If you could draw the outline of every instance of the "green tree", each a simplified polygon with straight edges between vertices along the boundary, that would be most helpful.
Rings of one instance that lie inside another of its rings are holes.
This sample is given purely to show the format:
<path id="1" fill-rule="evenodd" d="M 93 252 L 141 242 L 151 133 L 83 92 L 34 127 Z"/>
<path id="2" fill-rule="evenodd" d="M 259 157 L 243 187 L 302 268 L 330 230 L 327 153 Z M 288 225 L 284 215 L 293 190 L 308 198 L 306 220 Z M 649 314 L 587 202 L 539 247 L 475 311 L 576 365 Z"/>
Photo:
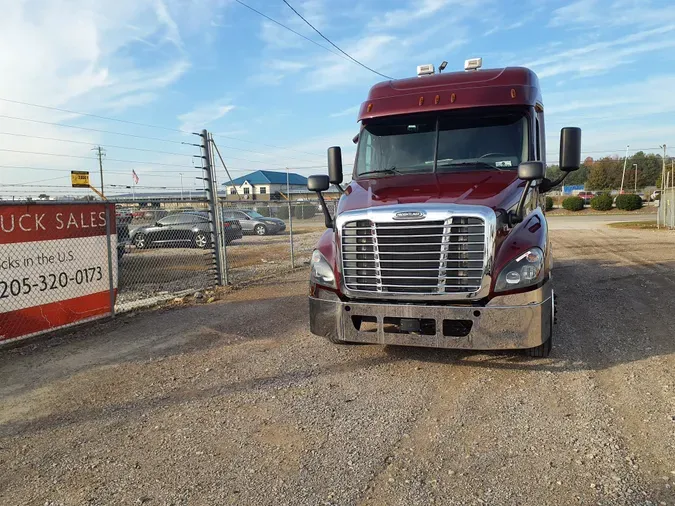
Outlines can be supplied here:
<path id="1" fill-rule="evenodd" d="M 590 171 L 586 185 L 586 190 L 603 190 L 609 188 L 609 178 L 607 173 L 607 169 L 599 164 L 594 164 Z"/>

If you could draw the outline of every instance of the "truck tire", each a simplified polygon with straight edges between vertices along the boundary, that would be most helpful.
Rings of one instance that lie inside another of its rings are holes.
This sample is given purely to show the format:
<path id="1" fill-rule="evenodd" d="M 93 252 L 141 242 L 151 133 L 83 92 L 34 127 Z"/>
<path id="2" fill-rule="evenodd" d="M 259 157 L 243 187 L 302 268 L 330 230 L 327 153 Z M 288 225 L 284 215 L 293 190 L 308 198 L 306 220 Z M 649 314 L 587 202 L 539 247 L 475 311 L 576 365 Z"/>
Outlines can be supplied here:
<path id="1" fill-rule="evenodd" d="M 553 332 L 553 327 L 554 321 L 556 317 L 556 302 L 555 297 L 553 297 L 552 306 L 552 313 L 550 320 L 550 325 L 549 336 L 547 340 L 543 343 L 535 348 L 531 348 L 526 350 L 527 355 L 534 358 L 547 358 L 552 350 Z"/>
<path id="2" fill-rule="evenodd" d="M 552 350 L 552 334 L 547 340 L 547 341 L 536 347 L 532 348 L 526 350 L 528 356 L 535 358 L 547 358 Z"/>
<path id="3" fill-rule="evenodd" d="M 327 336 L 326 338 L 333 344 L 340 345 L 352 345 L 352 346 L 356 345 L 360 345 L 367 344 L 367 343 L 356 342 L 348 341 L 344 341 L 336 339 L 335 338 L 331 336 Z"/>

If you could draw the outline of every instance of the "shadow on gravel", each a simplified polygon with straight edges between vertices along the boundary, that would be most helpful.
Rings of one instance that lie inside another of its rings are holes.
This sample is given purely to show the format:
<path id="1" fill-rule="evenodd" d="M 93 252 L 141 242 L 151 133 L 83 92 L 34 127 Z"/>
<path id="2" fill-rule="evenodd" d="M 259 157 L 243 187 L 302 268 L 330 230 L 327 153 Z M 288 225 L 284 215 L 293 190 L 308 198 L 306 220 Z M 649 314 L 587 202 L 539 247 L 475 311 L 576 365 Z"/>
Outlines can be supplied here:
<path id="1" fill-rule="evenodd" d="M 199 389 L 193 387 L 181 388 L 163 396 L 123 403 L 106 405 L 102 407 L 82 408 L 65 413 L 55 413 L 29 421 L 0 424 L 0 438 L 18 436 L 26 436 L 40 431 L 60 428 L 75 424 L 80 424 L 92 421 L 136 420 L 147 411 L 209 399 L 260 389 L 276 390 L 280 387 L 295 385 L 309 378 L 339 373 L 343 373 L 347 370 L 359 370 L 391 363 L 396 361 L 394 357 L 378 356 L 354 360 L 347 363 L 337 363 L 321 368 L 287 372 L 273 376 L 266 376 Z"/>
<path id="2" fill-rule="evenodd" d="M 43 337 L 0 352 L 0 397 L 5 390 L 14 395 L 90 369 L 108 365 L 162 358 L 255 340 L 273 339 L 294 334 L 299 326 L 305 325 L 307 296 L 295 296 L 226 301 L 219 303 L 198 305 L 158 312 L 150 312 L 132 317 L 123 315 L 114 320 L 92 325 L 75 333 L 63 334 L 50 339 Z M 295 314 L 301 306 L 304 310 L 301 318 L 279 318 L 279 313 Z M 35 368 L 35 359 L 39 360 L 39 374 L 26 374 L 26 368 Z"/>
<path id="3" fill-rule="evenodd" d="M 527 357 L 523 352 L 491 352 L 421 348 L 387 347 L 386 352 L 390 357 L 490 369 L 562 372 L 585 370 L 601 370 L 625 363 L 644 360 L 651 357 L 675 354 L 675 303 L 672 298 L 675 291 L 675 261 L 640 264 L 639 254 L 623 251 L 619 262 L 612 258 L 602 261 L 583 258 L 556 262 L 554 269 L 556 296 L 558 300 L 558 324 L 554 326 L 554 347 L 549 359 L 535 359 Z"/>

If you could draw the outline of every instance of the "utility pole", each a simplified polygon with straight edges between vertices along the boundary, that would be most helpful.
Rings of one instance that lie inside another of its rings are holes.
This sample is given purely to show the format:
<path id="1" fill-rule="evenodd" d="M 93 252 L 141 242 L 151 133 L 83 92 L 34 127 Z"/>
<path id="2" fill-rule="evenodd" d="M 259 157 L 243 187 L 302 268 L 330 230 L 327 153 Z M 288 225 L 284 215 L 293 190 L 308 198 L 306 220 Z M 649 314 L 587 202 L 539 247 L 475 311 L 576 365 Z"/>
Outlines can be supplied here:
<path id="1" fill-rule="evenodd" d="M 104 185 L 103 174 L 102 157 L 106 155 L 105 151 L 100 147 L 102 146 L 97 146 L 96 148 L 92 148 L 92 150 L 97 152 L 97 155 L 99 163 L 101 187 L 101 195 L 104 196 Z"/>
<path id="2" fill-rule="evenodd" d="M 622 175 L 621 185 L 620 190 L 620 194 L 624 193 L 623 192 L 623 188 L 625 175 L 628 152 L 629 145 L 627 143 L 626 148 L 626 150 Z"/>
<path id="3" fill-rule="evenodd" d="M 291 205 L 291 199 L 289 179 L 289 169 L 290 168 L 286 167 L 287 181 L 287 190 L 289 217 L 289 237 L 290 245 L 291 265 L 293 269 L 295 267 L 294 260 L 294 255 L 293 232 L 293 211 Z"/>
<path id="4" fill-rule="evenodd" d="M 183 172 L 179 173 L 180 178 L 181 190 L 181 201 L 183 201 Z"/>
<path id="5" fill-rule="evenodd" d="M 637 193 L 637 188 L 638 170 L 638 164 L 633 164 L 633 165 L 635 168 L 635 187 L 634 191 L 636 195 Z"/>
<path id="6" fill-rule="evenodd" d="M 665 143 L 659 147 L 663 149 L 663 156 L 662 163 L 663 161 L 662 176 L 662 199 L 663 197 L 663 193 L 667 187 L 665 179 L 666 179 L 666 157 L 667 147 Z"/>

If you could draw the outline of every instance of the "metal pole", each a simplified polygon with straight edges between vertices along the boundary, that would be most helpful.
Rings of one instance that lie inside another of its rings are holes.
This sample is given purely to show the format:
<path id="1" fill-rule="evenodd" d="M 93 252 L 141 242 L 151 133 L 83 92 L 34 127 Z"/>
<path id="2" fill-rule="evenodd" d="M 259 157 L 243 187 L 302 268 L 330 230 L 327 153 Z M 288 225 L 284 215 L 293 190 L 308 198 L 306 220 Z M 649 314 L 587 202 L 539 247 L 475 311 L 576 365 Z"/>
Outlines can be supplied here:
<path id="1" fill-rule="evenodd" d="M 97 152 L 97 153 L 99 164 L 100 173 L 101 187 L 101 195 L 104 196 L 104 184 L 103 175 L 102 156 L 105 154 L 100 145 L 95 148 L 91 149 Z"/>
<path id="2" fill-rule="evenodd" d="M 183 173 L 179 173 L 180 177 L 181 191 L 181 202 L 183 199 Z"/>
<path id="3" fill-rule="evenodd" d="M 111 226 L 110 207 L 116 204 L 105 204 L 106 226 L 106 236 L 108 263 L 109 298 L 111 317 L 115 317 L 115 291 L 113 271 L 112 256 Z"/>
<path id="4" fill-rule="evenodd" d="M 220 153 L 218 148 L 214 141 L 213 145 L 220 160 L 228 176 L 230 183 L 233 187 L 235 189 L 235 193 L 238 200 L 239 196 L 238 191 L 236 187 L 221 154 Z M 226 198 L 227 200 L 227 196 L 226 194 Z"/>
<path id="5" fill-rule="evenodd" d="M 293 229 L 293 214 L 291 204 L 291 199 L 289 179 L 289 169 L 290 168 L 286 167 L 287 179 L 287 195 L 289 214 L 289 238 L 290 246 L 291 264 L 292 268 L 295 268 L 294 259 Z"/>
<path id="6" fill-rule="evenodd" d="M 219 186 L 217 176 L 217 172 L 214 153 L 210 149 L 211 163 L 214 181 L 215 200 L 217 205 L 218 225 L 220 243 L 221 253 L 221 271 L 223 274 L 224 285 L 229 285 L 229 275 L 227 249 L 227 243 L 224 232 L 222 213 L 223 209 L 219 195 Z M 212 134 L 209 134 L 210 146 L 215 146 Z"/>
<path id="7" fill-rule="evenodd" d="M 214 253 L 214 264 L 216 272 L 216 284 L 222 286 L 224 283 L 222 268 L 220 241 L 220 231 L 218 227 L 218 218 L 217 199 L 214 192 L 214 183 L 211 163 L 210 140 L 207 130 L 203 129 L 201 134 L 202 140 L 202 155 L 204 170 L 204 178 L 208 203 L 209 218 L 212 242 Z"/>
<path id="8" fill-rule="evenodd" d="M 624 193 L 623 192 L 623 189 L 625 173 L 627 160 L 628 155 L 628 151 L 629 145 L 626 146 L 626 151 L 624 160 L 624 164 L 623 168 L 621 184 L 620 190 L 620 194 Z"/>
<path id="9" fill-rule="evenodd" d="M 665 143 L 663 144 L 665 145 L 659 146 L 663 149 L 662 170 L 662 197 L 663 199 L 663 194 L 667 186 L 665 186 L 666 172 L 666 153 L 667 147 Z"/>
<path id="10" fill-rule="evenodd" d="M 635 194 L 637 194 L 637 184 L 638 168 L 638 164 L 633 164 L 633 165 L 635 168 Z"/>

